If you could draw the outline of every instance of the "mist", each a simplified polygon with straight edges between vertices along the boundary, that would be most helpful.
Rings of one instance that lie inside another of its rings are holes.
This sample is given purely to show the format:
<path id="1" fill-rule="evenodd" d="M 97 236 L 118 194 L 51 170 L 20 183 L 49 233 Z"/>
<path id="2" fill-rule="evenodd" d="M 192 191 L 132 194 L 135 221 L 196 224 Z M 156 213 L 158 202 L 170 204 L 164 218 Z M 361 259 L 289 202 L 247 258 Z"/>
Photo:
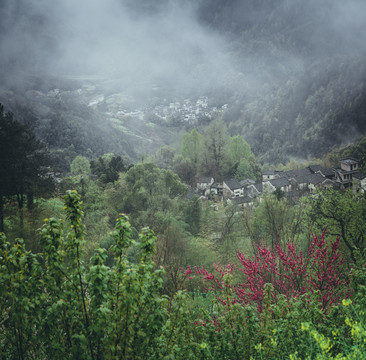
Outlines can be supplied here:
<path id="1" fill-rule="evenodd" d="M 238 87 L 255 88 L 279 79 L 286 81 L 290 75 L 302 73 L 306 67 L 308 58 L 314 59 L 320 56 L 359 54 L 365 51 L 366 4 L 362 1 L 310 1 L 302 5 L 302 14 L 294 13 L 298 1 L 224 1 L 218 4 L 216 0 L 186 1 L 162 0 L 158 1 L 102 0 L 63 0 L 55 2 L 44 0 L 31 1 L 15 0 L 1 0 L 4 21 L 1 26 L 1 69 L 8 83 L 26 74 L 50 74 L 60 76 L 98 76 L 112 80 L 122 87 L 146 87 L 158 84 L 165 84 L 186 93 L 198 88 L 203 92 L 222 87 Z M 272 22 L 278 21 L 278 34 L 265 34 L 269 17 Z M 288 17 L 289 22 L 299 21 L 295 31 L 286 32 L 286 26 L 282 21 Z M 210 12 L 214 6 L 218 6 L 215 15 L 218 19 L 212 23 Z M 235 47 L 236 41 L 240 42 L 240 52 Z"/>
<path id="2" fill-rule="evenodd" d="M 179 88 L 193 88 L 198 85 L 197 73 L 207 78 L 207 84 L 211 82 L 209 78 L 215 73 L 215 82 L 219 82 L 222 71 L 230 70 L 230 63 L 223 51 L 225 46 L 224 39 L 217 34 L 213 35 L 198 23 L 196 6 L 190 3 L 181 5 L 177 2 L 167 1 L 147 9 L 139 8 L 127 1 L 107 0 L 83 0 L 77 1 L 63 0 L 58 2 L 40 1 L 32 1 L 25 5 L 20 2 L 5 2 L 5 12 L 8 20 L 1 38 L 2 48 L 7 50 L 2 55 L 3 70 L 6 66 L 14 68 L 11 76 L 19 76 L 19 72 L 34 74 L 47 74 L 67 76 L 98 76 L 120 82 L 120 86 L 147 86 L 160 81 Z"/>

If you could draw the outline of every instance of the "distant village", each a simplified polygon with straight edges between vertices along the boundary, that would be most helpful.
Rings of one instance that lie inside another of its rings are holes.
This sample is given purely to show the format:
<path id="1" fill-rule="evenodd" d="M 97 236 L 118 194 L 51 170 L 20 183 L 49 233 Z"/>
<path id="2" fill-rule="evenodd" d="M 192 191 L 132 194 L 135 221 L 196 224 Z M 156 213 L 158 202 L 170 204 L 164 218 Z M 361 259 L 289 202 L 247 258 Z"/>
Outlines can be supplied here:
<path id="1" fill-rule="evenodd" d="M 165 122 L 173 118 L 178 122 L 186 123 L 192 125 L 197 124 L 198 120 L 203 118 L 212 119 L 216 118 L 218 114 L 224 111 L 228 108 L 228 103 L 220 107 L 209 107 L 208 102 L 208 96 L 199 96 L 196 100 L 186 99 L 181 102 L 169 102 L 165 99 L 163 99 L 161 104 L 153 106 L 147 106 L 143 108 L 132 111 L 127 111 L 120 109 L 113 114 L 109 112 L 108 115 L 121 116 L 127 116 L 143 120 L 145 116 L 149 114 Z M 100 102 L 104 101 L 104 98 L 100 97 L 89 103 L 89 106 L 95 105 Z"/>
<path id="2" fill-rule="evenodd" d="M 296 203 L 300 197 L 310 195 L 316 188 L 331 188 L 339 190 L 350 188 L 357 190 L 366 191 L 366 175 L 359 170 L 359 160 L 352 158 L 348 158 L 341 161 L 339 168 L 324 168 L 319 165 L 313 165 L 299 170 L 283 171 L 270 170 L 262 172 L 262 181 L 258 183 L 250 179 L 243 180 L 239 182 L 235 179 L 228 179 L 219 183 L 211 176 L 198 178 L 196 184 L 196 188 L 191 191 L 191 196 L 196 194 L 204 198 L 211 198 L 233 202 L 242 207 L 253 206 L 254 202 L 266 191 L 271 193 L 280 192 L 287 197 L 290 202 Z"/>
<path id="3" fill-rule="evenodd" d="M 180 116 L 181 120 L 190 124 L 195 124 L 200 117 L 206 117 L 210 119 L 216 117 L 218 113 L 223 111 L 228 108 L 228 103 L 219 108 L 215 107 L 208 107 L 208 96 L 201 96 L 194 102 L 189 99 L 185 99 L 183 103 L 177 102 L 155 106 L 154 108 L 150 109 L 154 115 L 164 120 L 165 120 L 169 117 Z"/>

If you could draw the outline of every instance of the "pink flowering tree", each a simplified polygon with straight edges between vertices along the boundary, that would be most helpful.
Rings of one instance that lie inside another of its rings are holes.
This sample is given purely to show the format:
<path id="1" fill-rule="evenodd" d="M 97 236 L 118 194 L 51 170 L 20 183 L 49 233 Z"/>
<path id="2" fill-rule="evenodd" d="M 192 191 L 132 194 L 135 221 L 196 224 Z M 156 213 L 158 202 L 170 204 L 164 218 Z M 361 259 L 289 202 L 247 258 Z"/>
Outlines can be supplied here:
<path id="1" fill-rule="evenodd" d="M 215 275 L 204 267 L 195 267 L 195 273 L 202 277 L 205 282 L 207 290 L 215 293 L 222 303 L 226 304 L 227 298 L 222 296 L 226 288 L 230 288 L 235 297 L 231 302 L 244 304 L 256 304 L 259 311 L 262 311 L 265 284 L 272 284 L 273 290 L 271 294 L 273 301 L 277 300 L 278 295 L 284 295 L 287 300 L 298 297 L 304 294 L 317 294 L 317 298 L 322 309 L 325 310 L 343 299 L 349 297 L 351 292 L 348 277 L 345 273 L 343 265 L 344 259 L 340 250 L 339 238 L 329 243 L 325 241 L 325 232 L 319 237 L 314 235 L 306 255 L 301 251 L 297 251 L 295 244 L 290 242 L 282 246 L 278 243 L 272 251 L 266 247 L 257 246 L 257 253 L 252 257 L 247 257 L 237 249 L 237 257 L 241 265 L 236 267 L 232 264 L 225 266 L 214 264 L 216 271 Z M 235 284 L 225 281 L 226 277 L 234 272 L 242 272 L 244 280 Z M 193 272 L 189 266 L 184 272 L 185 278 L 192 278 Z"/>

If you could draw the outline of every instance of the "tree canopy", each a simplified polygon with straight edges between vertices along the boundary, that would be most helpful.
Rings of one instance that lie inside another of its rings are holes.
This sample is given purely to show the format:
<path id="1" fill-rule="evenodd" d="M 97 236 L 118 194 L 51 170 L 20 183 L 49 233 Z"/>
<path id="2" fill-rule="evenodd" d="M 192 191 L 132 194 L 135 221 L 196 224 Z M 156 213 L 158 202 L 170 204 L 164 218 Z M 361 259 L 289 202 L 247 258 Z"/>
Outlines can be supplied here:
<path id="1" fill-rule="evenodd" d="M 4 226 L 3 222 L 4 216 L 3 212 L 4 198 L 9 197 L 16 196 L 19 209 L 23 208 L 25 201 L 25 196 L 27 196 L 27 205 L 30 209 L 33 204 L 33 196 L 37 193 L 43 192 L 48 189 L 43 186 L 49 183 L 46 173 L 47 158 L 45 150 L 40 142 L 36 138 L 28 124 L 22 124 L 16 121 L 11 113 L 5 113 L 2 105 L 0 103 L 0 162 L 1 166 L 0 177 L 0 231 L 2 231 Z"/>
<path id="2" fill-rule="evenodd" d="M 348 250 L 353 261 L 355 261 L 354 251 L 357 247 L 361 252 L 366 247 L 366 197 L 364 193 L 360 194 L 349 190 L 342 192 L 329 188 L 318 192 L 311 200 L 308 214 L 310 225 L 316 229 L 322 229 L 327 228 L 327 234 L 335 236 L 339 236 L 342 241 Z"/>

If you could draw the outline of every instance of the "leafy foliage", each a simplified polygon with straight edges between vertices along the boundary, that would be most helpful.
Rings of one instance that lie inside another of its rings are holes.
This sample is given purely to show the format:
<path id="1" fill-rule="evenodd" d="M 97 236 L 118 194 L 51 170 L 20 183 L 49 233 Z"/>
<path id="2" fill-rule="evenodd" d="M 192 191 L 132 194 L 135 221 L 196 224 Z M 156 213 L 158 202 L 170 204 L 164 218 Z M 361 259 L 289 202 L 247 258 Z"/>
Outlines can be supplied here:
<path id="1" fill-rule="evenodd" d="M 129 263 L 126 257 L 126 250 L 132 243 L 130 236 L 131 230 L 127 217 L 119 218 L 112 236 L 115 243 L 111 250 L 114 256 L 114 266 L 111 268 L 103 264 L 107 256 L 106 250 L 97 249 L 87 268 L 81 260 L 81 250 L 85 241 L 80 196 L 75 192 L 70 191 L 65 197 L 65 209 L 68 222 L 68 229 L 59 221 L 53 218 L 47 219 L 41 232 L 42 238 L 43 253 L 37 256 L 26 251 L 21 240 L 12 245 L 7 242 L 5 236 L 1 236 L 1 310 L 4 315 L 1 325 L 1 353 L 8 358 L 31 358 L 34 353 L 39 359 L 51 356 L 55 359 L 79 358 L 94 359 L 123 357 L 144 359 L 158 357 L 159 349 L 157 342 L 166 319 L 165 298 L 158 295 L 162 282 L 161 278 L 162 270 L 154 268 L 152 257 L 155 241 L 152 231 L 145 229 L 140 233 L 138 246 L 141 250 L 141 261 L 136 264 Z"/>
<path id="2" fill-rule="evenodd" d="M 120 173 L 126 170 L 126 166 L 121 156 L 116 156 L 113 154 L 104 154 L 104 155 L 95 160 L 91 161 L 91 169 L 92 173 L 98 176 L 98 178 L 103 184 L 112 183 L 118 179 Z"/>
<path id="3" fill-rule="evenodd" d="M 78 155 L 72 162 L 70 166 L 70 170 L 73 175 L 86 175 L 90 173 L 90 164 L 89 160 L 85 157 L 81 155 Z"/>
<path id="4" fill-rule="evenodd" d="M 82 206 L 79 194 L 70 190 L 64 198 L 66 222 L 54 218 L 46 219 L 41 231 L 42 252 L 36 255 L 26 250 L 22 239 L 11 243 L 0 233 L 0 310 L 3 315 L 0 321 L 0 353 L 6 359 L 76 359 L 187 359 L 252 359 L 313 358 L 330 359 L 342 356 L 364 358 L 365 329 L 364 296 L 365 278 L 364 253 L 354 252 L 357 259 L 351 278 L 354 291 L 353 299 L 341 299 L 350 295 L 346 274 L 343 269 L 338 240 L 328 244 L 323 236 L 314 237 L 307 258 L 290 243 L 283 249 L 279 244 L 273 252 L 260 246 L 255 257 L 249 258 L 237 252 L 245 282 L 233 277 L 235 268 L 231 265 L 227 267 L 216 266 L 219 275 L 216 277 L 203 268 L 197 269 L 209 282 L 215 282 L 216 290 L 207 294 L 193 293 L 189 295 L 179 290 L 169 296 L 161 295 L 164 276 L 168 276 L 173 289 L 175 280 L 182 281 L 172 267 L 165 267 L 169 274 L 155 265 L 153 259 L 156 238 L 151 230 L 144 228 L 135 240 L 134 231 L 126 216 L 119 217 L 110 238 L 110 249 L 96 248 L 94 254 L 88 263 L 83 261 L 82 253 L 86 243 Z M 185 241 L 174 241 L 182 234 L 183 226 L 172 219 L 165 234 L 166 244 L 173 242 L 173 248 L 165 247 L 166 266 L 180 260 L 178 255 Z M 137 248 L 136 262 L 128 261 L 129 248 Z M 183 276 L 192 277 L 192 270 L 189 266 Z M 107 265 L 108 252 L 113 258 L 112 264 Z"/>
<path id="5" fill-rule="evenodd" d="M 243 223 L 253 245 L 265 245 L 271 249 L 274 249 L 276 242 L 286 243 L 291 238 L 293 242 L 298 243 L 298 239 L 303 236 L 304 231 L 303 227 L 304 211 L 304 204 L 299 204 L 291 207 L 285 197 L 277 198 L 276 194 L 265 193 L 260 202 L 250 209 L 246 209 L 243 213 Z"/>
<path id="6" fill-rule="evenodd" d="M 330 234 L 338 236 L 338 235 L 349 251 L 351 259 L 355 262 L 354 249 L 357 248 L 362 252 L 365 247 L 365 240 L 366 230 L 365 226 L 366 206 L 366 198 L 364 193 L 354 193 L 351 189 L 344 192 L 336 191 L 332 189 L 327 189 L 322 191 L 318 191 L 311 199 L 311 205 L 308 209 L 308 220 L 311 225 L 319 229 L 323 229 L 327 227 Z"/>
<path id="7" fill-rule="evenodd" d="M 29 125 L 24 125 L 16 121 L 11 113 L 4 113 L 4 108 L 0 103 L 0 161 L 2 169 L 0 175 L 0 231 L 4 231 L 4 202 L 5 198 L 16 197 L 18 208 L 21 213 L 26 203 L 28 209 L 32 209 L 33 205 L 34 196 L 40 194 L 45 195 L 53 191 L 53 183 L 47 174 L 46 164 L 48 160 L 46 152 L 42 144 L 35 137 Z"/>
<path id="8" fill-rule="evenodd" d="M 273 286 L 272 296 L 275 302 L 279 295 L 284 295 L 286 299 L 294 297 L 296 298 L 307 293 L 317 293 L 318 299 L 323 310 L 338 303 L 342 299 L 350 295 L 350 289 L 346 290 L 350 280 L 344 278 L 343 259 L 339 247 L 339 238 L 328 245 L 325 241 L 325 232 L 320 237 L 314 236 L 306 256 L 301 252 L 296 251 L 295 245 L 289 242 L 283 248 L 278 242 L 272 251 L 265 246 L 258 246 L 255 256 L 251 259 L 247 257 L 241 252 L 237 250 L 237 257 L 242 265 L 236 269 L 233 264 L 225 267 L 217 265 L 215 267 L 220 276 L 216 277 L 204 268 L 196 267 L 196 273 L 202 276 L 205 281 L 212 283 L 210 291 L 224 291 L 227 286 L 232 286 L 225 283 L 225 276 L 231 276 L 234 270 L 242 272 L 245 276 L 244 281 L 233 286 L 233 291 L 237 297 L 234 301 L 243 304 L 255 304 L 260 312 L 263 308 L 264 288 L 269 283 Z M 192 272 L 188 270 L 187 275 Z"/>

